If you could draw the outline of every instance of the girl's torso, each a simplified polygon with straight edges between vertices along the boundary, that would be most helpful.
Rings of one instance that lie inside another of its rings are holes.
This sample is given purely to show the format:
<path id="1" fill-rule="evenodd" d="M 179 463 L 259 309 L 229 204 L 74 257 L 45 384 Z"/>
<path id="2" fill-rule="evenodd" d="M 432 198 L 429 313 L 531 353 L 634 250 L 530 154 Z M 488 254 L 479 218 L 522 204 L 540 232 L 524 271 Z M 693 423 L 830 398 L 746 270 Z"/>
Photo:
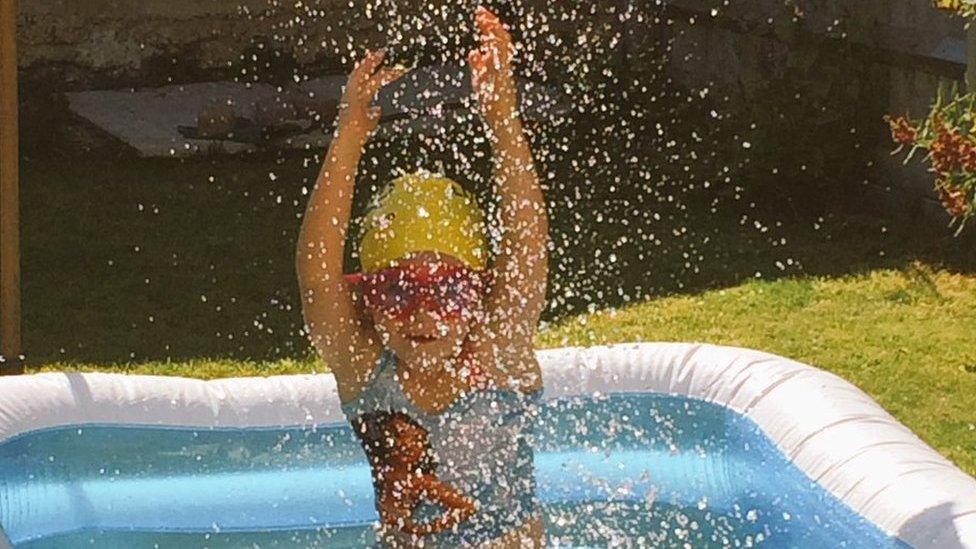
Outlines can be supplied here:
<path id="1" fill-rule="evenodd" d="M 434 414 L 424 412 L 404 393 L 397 370 L 397 358 L 389 351 L 384 351 L 367 383 L 357 397 L 342 406 L 346 416 L 353 423 L 364 415 L 378 412 L 401 413 L 407 415 L 426 432 L 436 464 L 436 477 L 476 501 L 477 511 L 473 516 L 452 530 L 431 535 L 424 539 L 426 547 L 451 547 L 478 544 L 499 537 L 507 531 L 520 526 L 535 514 L 535 488 L 530 437 L 539 393 L 523 394 L 512 390 L 474 389 L 464 392 L 441 412 Z M 420 508 L 418 513 L 421 517 L 437 511 Z"/>

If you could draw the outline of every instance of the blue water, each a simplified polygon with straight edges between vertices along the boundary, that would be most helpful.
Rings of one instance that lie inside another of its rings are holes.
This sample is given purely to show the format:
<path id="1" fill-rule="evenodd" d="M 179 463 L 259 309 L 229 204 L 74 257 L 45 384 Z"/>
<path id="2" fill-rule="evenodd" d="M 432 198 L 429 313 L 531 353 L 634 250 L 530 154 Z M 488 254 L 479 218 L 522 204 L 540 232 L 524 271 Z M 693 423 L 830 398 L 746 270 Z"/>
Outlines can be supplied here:
<path id="1" fill-rule="evenodd" d="M 140 426 L 83 425 L 32 432 L 0 444 L 0 523 L 17 548 L 115 547 L 354 547 L 372 543 L 373 491 L 365 458 L 351 431 L 345 425 L 274 429 L 183 429 Z M 539 420 L 536 459 L 537 478 L 551 543 L 561 546 L 597 546 L 717 547 L 762 545 L 774 547 L 903 547 L 815 484 L 790 463 L 751 421 L 722 407 L 692 399 L 658 395 L 621 395 L 601 398 L 577 398 L 545 404 Z"/>

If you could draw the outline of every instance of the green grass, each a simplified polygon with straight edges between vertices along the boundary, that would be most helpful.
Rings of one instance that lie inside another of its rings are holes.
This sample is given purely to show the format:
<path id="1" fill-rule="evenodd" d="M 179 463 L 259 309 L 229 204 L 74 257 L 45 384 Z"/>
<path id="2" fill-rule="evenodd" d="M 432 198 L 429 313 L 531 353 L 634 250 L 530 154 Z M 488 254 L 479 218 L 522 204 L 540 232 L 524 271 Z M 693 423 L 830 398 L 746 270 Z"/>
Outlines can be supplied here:
<path id="1" fill-rule="evenodd" d="M 900 270 L 886 269 L 836 278 L 814 277 L 748 282 L 727 288 L 654 299 L 633 305 L 565 319 L 545 327 L 538 336 L 539 347 L 549 347 L 641 341 L 696 341 L 753 348 L 779 354 L 829 370 L 856 384 L 930 444 L 971 474 L 976 473 L 976 370 L 976 276 L 955 274 L 916 263 Z M 103 371 L 210 378 L 232 376 L 306 373 L 327 370 L 320 361 L 310 358 L 263 361 L 221 360 L 151 361 L 114 366 L 97 363 L 49 363 L 34 369 Z"/>
<path id="2" fill-rule="evenodd" d="M 934 271 L 917 264 L 901 270 L 883 270 L 838 278 L 808 278 L 750 282 L 726 289 L 707 291 L 697 295 L 671 297 L 567 320 L 544 331 L 539 337 L 540 346 L 583 345 L 635 341 L 697 341 L 760 349 L 821 367 L 837 374 L 861 388 L 927 442 L 971 474 L 976 473 L 976 303 L 976 276 Z"/>

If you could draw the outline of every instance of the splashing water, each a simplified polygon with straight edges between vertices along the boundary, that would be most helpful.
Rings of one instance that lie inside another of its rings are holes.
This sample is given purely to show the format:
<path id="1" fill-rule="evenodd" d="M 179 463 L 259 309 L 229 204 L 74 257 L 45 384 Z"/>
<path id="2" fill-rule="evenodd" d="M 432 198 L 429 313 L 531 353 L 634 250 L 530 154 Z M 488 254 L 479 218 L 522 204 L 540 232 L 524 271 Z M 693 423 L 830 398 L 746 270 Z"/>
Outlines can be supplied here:
<path id="1" fill-rule="evenodd" d="M 827 243 L 838 220 L 827 196 L 844 195 L 843 184 L 859 184 L 873 161 L 868 151 L 872 134 L 857 101 L 811 97 L 790 65 L 750 93 L 764 100 L 755 106 L 729 80 L 688 67 L 706 67 L 712 55 L 709 20 L 725 17 L 729 1 L 692 11 L 680 2 L 515 1 L 488 3 L 510 26 L 517 45 L 516 68 L 525 125 L 548 202 L 551 230 L 548 320 L 622 306 L 648 298 L 756 278 L 773 278 L 823 270 L 822 253 L 809 251 Z M 492 191 L 490 143 L 471 95 L 466 56 L 475 43 L 471 18 L 478 2 L 351 1 L 339 4 L 269 1 L 264 11 L 241 8 L 241 16 L 264 21 L 270 30 L 231 65 L 237 83 L 272 83 L 282 97 L 323 76 L 344 75 L 366 50 L 386 46 L 390 61 L 413 70 L 378 98 L 387 115 L 361 161 L 354 211 L 358 213 L 397 175 L 423 169 L 445 174 L 475 191 L 492 218 L 500 214 Z M 205 282 L 191 300 L 219 320 L 230 318 L 249 302 L 245 323 L 227 320 L 192 340 L 230 355 L 293 357 L 308 351 L 297 292 L 283 283 L 292 278 L 292 239 L 325 152 L 310 144 L 300 152 L 261 153 L 245 161 L 260 166 L 259 184 L 240 184 L 241 175 L 215 171 L 195 183 L 220 199 L 239 195 L 251 223 L 274 233 L 276 251 L 249 255 L 245 270 L 279 272 L 256 294 L 240 295 L 231 288 L 242 266 L 214 258 L 195 277 Z M 793 506 L 775 513 L 731 504 L 720 509 L 702 493 L 693 502 L 662 500 L 652 472 L 622 482 L 603 470 L 584 481 L 614 495 L 606 501 L 552 504 L 547 510 L 554 540 L 567 544 L 701 546 L 754 545 L 787 531 L 804 509 Z M 570 427 L 552 420 L 541 437 L 578 437 L 582 455 L 610 455 L 621 450 L 608 442 L 652 437 L 655 455 L 663 460 L 685 452 L 713 465 L 734 451 L 707 438 L 686 448 L 688 432 L 699 428 L 694 411 L 670 409 L 672 402 L 612 410 L 574 410 Z M 318 443 L 333 449 L 335 441 L 316 440 L 297 451 L 287 433 L 272 444 L 217 441 L 210 447 L 189 443 L 175 461 L 206 460 L 208 450 L 257 469 L 276 463 L 285 470 L 322 457 Z M 793 1 L 777 6 L 770 24 L 802 26 L 805 17 Z M 298 546 L 342 535 L 331 531 L 290 533 Z M 141 216 L 168 215 L 167 204 L 140 201 L 134 209 Z M 165 341 L 151 351 L 167 356 L 189 352 L 182 341 Z M 841 54 L 822 54 L 806 66 L 837 66 Z M 215 251 L 239 247 L 240 242 L 210 235 Z M 844 21 L 831 20 L 823 31 L 843 38 Z M 215 527 L 206 539 L 216 544 L 234 536 Z M 165 322 L 156 311 L 147 311 L 148 331 Z M 319 113 L 317 123 L 330 135 L 334 122 Z M 175 252 L 164 260 L 175 267 L 185 260 Z M 132 256 L 146 255 L 145 243 L 135 242 Z M 878 236 L 876 254 L 884 255 L 885 236 Z M 844 69 L 843 79 L 860 70 L 854 65 Z M 644 413 L 640 433 L 632 416 Z M 794 136 L 804 130 L 810 144 Z M 156 273 L 143 283 L 154 288 Z"/>

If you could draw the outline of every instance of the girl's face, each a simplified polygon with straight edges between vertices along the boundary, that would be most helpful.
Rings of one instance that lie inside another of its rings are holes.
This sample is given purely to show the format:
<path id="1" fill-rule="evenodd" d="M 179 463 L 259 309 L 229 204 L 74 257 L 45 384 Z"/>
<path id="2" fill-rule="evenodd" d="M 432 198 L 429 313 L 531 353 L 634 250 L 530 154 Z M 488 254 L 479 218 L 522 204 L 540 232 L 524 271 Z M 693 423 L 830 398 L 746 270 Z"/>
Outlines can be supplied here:
<path id="1" fill-rule="evenodd" d="M 366 306 L 378 332 L 386 345 L 403 361 L 421 366 L 446 363 L 457 357 L 471 330 L 471 326 L 481 307 L 481 293 L 464 300 L 470 303 L 462 313 L 431 303 L 432 299 L 421 299 L 403 312 L 377 306 Z M 441 266 L 449 269 L 463 266 L 458 260 L 449 256 L 428 252 L 422 252 L 398 262 L 397 267 L 407 269 L 429 269 Z M 455 289 L 452 282 L 445 282 L 451 292 Z M 396 292 L 399 288 L 393 287 L 392 292 Z M 438 297 L 436 290 L 431 295 Z"/>

